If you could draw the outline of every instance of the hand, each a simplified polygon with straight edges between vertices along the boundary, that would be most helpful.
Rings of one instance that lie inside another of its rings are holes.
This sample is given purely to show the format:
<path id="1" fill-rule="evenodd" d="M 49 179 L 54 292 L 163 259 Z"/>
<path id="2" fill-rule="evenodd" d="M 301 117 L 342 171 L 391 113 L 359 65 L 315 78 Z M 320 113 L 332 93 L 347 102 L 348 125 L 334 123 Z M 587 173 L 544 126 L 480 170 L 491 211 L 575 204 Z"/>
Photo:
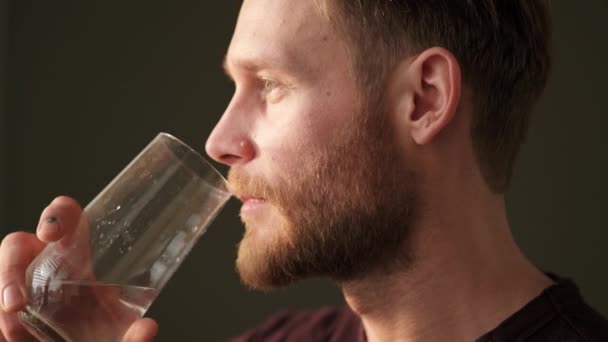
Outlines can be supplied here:
<path id="1" fill-rule="evenodd" d="M 2 309 L 0 313 L 0 342 L 5 340 L 10 342 L 35 340 L 27 331 L 20 322 L 16 313 L 26 305 L 26 295 L 25 276 L 27 267 L 31 262 L 44 248 L 49 242 L 67 243 L 78 225 L 82 211 L 78 203 L 69 197 L 62 196 L 57 198 L 43 211 L 35 234 L 20 232 L 11 233 L 4 238 L 0 246 L 0 305 Z M 155 321 L 149 318 L 144 318 L 134 322 L 124 336 L 123 341 L 128 342 L 145 342 L 152 341 L 157 333 L 158 327 Z M 88 246 L 84 253 L 88 255 Z M 87 257 L 86 264 L 90 264 Z M 107 297 L 107 292 L 102 295 Z"/>

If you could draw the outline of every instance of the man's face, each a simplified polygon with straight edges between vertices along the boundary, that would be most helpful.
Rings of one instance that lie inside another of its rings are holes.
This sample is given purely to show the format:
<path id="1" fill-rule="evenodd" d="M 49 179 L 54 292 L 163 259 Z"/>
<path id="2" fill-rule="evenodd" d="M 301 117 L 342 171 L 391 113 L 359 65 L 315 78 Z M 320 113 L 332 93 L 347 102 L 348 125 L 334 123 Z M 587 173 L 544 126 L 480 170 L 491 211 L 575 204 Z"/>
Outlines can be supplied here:
<path id="1" fill-rule="evenodd" d="M 395 138 L 391 123 L 379 106 L 375 108 L 363 108 L 361 95 L 353 77 L 345 41 L 338 36 L 327 19 L 316 12 L 312 1 L 262 0 L 244 0 L 238 22 L 226 57 L 225 66 L 236 87 L 232 101 L 208 140 L 206 148 L 211 157 L 231 166 L 228 179 L 233 193 L 244 202 L 240 213 L 246 229 L 238 251 L 237 268 L 244 282 L 254 288 L 267 289 L 286 285 L 300 279 L 313 276 L 328 277 L 338 281 L 351 280 L 389 263 L 403 247 L 413 207 L 412 180 L 394 143 Z M 366 94 L 367 99 L 377 97 Z"/>

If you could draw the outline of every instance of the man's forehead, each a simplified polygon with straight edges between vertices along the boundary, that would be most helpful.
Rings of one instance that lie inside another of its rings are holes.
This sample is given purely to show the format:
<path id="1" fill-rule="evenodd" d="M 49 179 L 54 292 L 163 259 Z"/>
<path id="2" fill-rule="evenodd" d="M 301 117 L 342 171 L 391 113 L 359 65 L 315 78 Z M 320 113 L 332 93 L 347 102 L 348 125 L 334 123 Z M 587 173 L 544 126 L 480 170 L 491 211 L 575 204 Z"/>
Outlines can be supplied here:
<path id="1" fill-rule="evenodd" d="M 290 39 L 305 39 L 318 36 L 321 34 L 328 34 L 331 29 L 329 22 L 319 11 L 316 1 L 312 0 L 292 1 L 294 0 L 244 0 L 237 23 L 235 34 L 241 36 L 249 38 L 254 38 L 260 35 L 263 36 L 272 34 L 276 38 L 284 37 Z"/>
<path id="2" fill-rule="evenodd" d="M 292 17 L 302 16 L 303 17 L 307 17 L 313 14 L 318 15 L 322 13 L 321 9 L 324 5 L 325 1 L 319 0 L 300 0 L 296 1 L 292 0 L 243 0 L 241 8 L 240 15 L 256 13 L 269 17 L 286 14 Z"/>
<path id="3" fill-rule="evenodd" d="M 320 14 L 314 0 L 295 1 L 291 0 L 244 0 L 227 57 L 227 65 L 234 64 L 244 64 L 248 68 L 255 67 L 254 62 L 279 65 L 281 61 L 296 65 L 305 65 L 306 57 L 310 57 L 312 53 L 323 54 L 319 49 L 326 48 L 328 40 L 333 39 L 335 34 L 327 18 Z"/>

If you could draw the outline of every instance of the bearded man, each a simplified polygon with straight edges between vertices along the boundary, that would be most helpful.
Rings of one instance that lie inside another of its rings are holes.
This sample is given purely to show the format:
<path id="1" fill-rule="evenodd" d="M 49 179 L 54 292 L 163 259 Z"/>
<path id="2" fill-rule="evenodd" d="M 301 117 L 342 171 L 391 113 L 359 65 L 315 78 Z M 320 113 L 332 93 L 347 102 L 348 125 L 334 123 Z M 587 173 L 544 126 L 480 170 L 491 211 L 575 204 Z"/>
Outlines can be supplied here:
<path id="1" fill-rule="evenodd" d="M 608 341 L 608 322 L 584 302 L 572 281 L 539 271 L 523 254 L 511 236 L 504 200 L 516 156 L 523 142 L 532 108 L 544 88 L 550 67 L 550 12 L 548 0 L 434 0 L 371 1 L 367 0 L 245 0 L 223 67 L 236 85 L 233 98 L 208 140 L 205 150 L 214 159 L 229 166 L 230 189 L 243 203 L 240 214 L 246 229 L 238 250 L 237 268 L 245 285 L 268 292 L 310 277 L 327 278 L 342 289 L 347 307 L 281 314 L 233 341 Z M 70 199 L 58 198 L 42 215 L 38 238 L 48 241 L 48 232 L 62 220 L 49 220 L 76 206 Z M 155 322 L 148 319 L 137 321 L 125 339 L 131 341 L 150 341 L 156 330 Z M 5 297 L 2 330 L 6 336 L 17 336 L 11 325 L 11 314 L 23 305 L 22 299 L 10 301 Z M 1 248 L 0 265 L 8 270 L 9 251 L 32 236 L 7 237 Z M 13 272 L 0 281 L 2 285 L 23 282 Z"/>

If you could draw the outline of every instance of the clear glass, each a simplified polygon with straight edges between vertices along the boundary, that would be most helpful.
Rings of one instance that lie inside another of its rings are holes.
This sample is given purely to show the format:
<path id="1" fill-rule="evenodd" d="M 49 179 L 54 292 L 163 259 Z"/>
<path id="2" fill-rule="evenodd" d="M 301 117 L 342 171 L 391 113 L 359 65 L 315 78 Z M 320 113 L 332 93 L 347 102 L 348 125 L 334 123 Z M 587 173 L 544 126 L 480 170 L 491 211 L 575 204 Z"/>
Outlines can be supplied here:
<path id="1" fill-rule="evenodd" d="M 28 268 L 26 275 L 28 303 L 18 316 L 28 330 L 41 341 L 100 342 L 120 341 L 133 322 L 142 316 L 210 223 L 230 197 L 225 180 L 202 156 L 169 134 L 161 133 L 85 208 L 74 233 L 48 245 Z"/>

